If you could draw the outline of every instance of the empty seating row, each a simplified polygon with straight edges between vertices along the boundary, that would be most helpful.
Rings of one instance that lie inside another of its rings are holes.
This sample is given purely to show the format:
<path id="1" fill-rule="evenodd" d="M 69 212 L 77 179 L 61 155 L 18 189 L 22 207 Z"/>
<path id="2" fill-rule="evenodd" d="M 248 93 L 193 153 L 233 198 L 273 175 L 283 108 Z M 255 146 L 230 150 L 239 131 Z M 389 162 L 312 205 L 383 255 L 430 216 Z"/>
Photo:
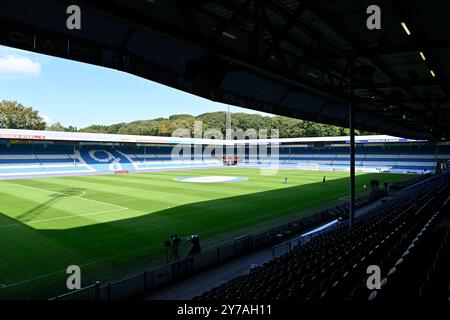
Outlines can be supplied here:
<path id="1" fill-rule="evenodd" d="M 82 172 L 90 173 L 111 172 L 122 170 L 132 171 L 202 167 L 216 167 L 224 165 L 221 156 L 216 156 L 214 152 L 205 152 L 205 146 L 199 147 L 176 148 L 168 145 L 154 146 L 119 146 L 90 144 L 86 145 L 26 144 L 14 144 L 8 145 L 0 143 L 0 176 L 5 175 L 24 174 L 71 173 L 78 174 Z M 319 150 L 311 148 L 306 149 L 281 147 L 270 147 L 261 154 L 250 154 L 251 148 L 244 149 L 242 154 L 236 153 L 236 157 L 240 166 L 274 166 L 285 168 L 304 170 L 322 170 L 329 171 L 349 169 L 349 161 L 348 150 L 341 148 Z M 356 166 L 357 171 L 373 172 L 416 173 L 429 173 L 435 171 L 437 164 L 437 157 L 427 149 L 423 149 L 423 153 L 402 153 L 403 148 L 384 149 L 383 153 L 375 147 L 366 147 L 357 151 Z M 450 159 L 450 155 L 440 154 L 439 158 L 443 160 Z"/>
<path id="2" fill-rule="evenodd" d="M 342 299 L 367 300 L 372 292 L 366 287 L 367 267 L 371 265 L 379 266 L 384 276 L 391 271 L 401 255 L 408 247 L 423 227 L 427 225 L 437 209 L 448 196 L 448 177 L 443 175 L 433 178 L 419 188 L 413 189 L 371 210 L 365 215 L 356 218 L 351 229 L 346 222 L 338 224 L 282 256 L 269 262 L 245 275 L 236 278 L 204 293 L 195 299 L 221 300 L 258 299 L 338 300 Z"/>
<path id="3" fill-rule="evenodd" d="M 212 157 L 199 158 L 193 155 L 182 155 L 174 159 L 171 154 L 172 147 L 163 147 L 145 148 L 137 147 L 90 146 L 78 146 L 34 145 L 0 145 L 0 177 L 33 176 L 67 174 L 82 174 L 109 173 L 126 170 L 130 172 L 155 169 L 168 169 L 221 166 L 222 162 Z"/>

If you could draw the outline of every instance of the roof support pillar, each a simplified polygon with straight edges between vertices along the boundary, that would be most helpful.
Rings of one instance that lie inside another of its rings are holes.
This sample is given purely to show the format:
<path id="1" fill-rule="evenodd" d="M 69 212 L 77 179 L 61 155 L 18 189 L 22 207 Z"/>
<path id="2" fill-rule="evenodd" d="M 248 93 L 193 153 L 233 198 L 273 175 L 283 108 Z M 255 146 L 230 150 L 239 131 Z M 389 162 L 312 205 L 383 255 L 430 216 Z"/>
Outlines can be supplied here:
<path id="1" fill-rule="evenodd" d="M 350 65 L 349 72 L 349 117 L 350 141 L 350 209 L 350 228 L 352 227 L 355 216 L 355 136 L 354 121 L 353 98 L 353 74 L 354 62 L 352 61 Z"/>

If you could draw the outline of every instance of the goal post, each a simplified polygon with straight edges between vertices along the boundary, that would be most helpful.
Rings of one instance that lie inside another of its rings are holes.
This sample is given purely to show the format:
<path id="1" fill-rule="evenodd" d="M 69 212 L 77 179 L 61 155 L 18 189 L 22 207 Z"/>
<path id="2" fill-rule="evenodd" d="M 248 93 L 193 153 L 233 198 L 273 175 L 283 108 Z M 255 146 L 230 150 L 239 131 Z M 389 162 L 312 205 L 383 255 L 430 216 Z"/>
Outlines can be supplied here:
<path id="1" fill-rule="evenodd" d="M 221 158 L 221 162 L 222 161 L 224 166 L 234 166 L 238 165 L 241 161 L 241 159 L 236 157 L 225 157 Z"/>

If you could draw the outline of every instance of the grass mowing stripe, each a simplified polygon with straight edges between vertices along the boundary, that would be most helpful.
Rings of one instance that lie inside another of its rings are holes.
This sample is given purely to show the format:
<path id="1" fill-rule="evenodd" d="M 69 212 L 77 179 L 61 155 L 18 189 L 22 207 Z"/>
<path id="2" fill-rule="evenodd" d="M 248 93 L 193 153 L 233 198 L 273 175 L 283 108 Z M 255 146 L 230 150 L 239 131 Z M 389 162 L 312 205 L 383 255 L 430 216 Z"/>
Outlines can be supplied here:
<path id="1" fill-rule="evenodd" d="M 102 262 L 119 257 L 124 256 L 137 252 L 146 250 L 157 247 L 156 245 L 151 245 L 153 246 L 148 246 L 136 249 L 100 259 L 81 264 L 80 267 L 82 267 Z M 50 276 L 58 273 L 65 272 L 65 268 L 57 271 L 51 272 L 41 275 L 28 279 L 20 281 L 10 284 L 4 285 L 5 288 L 10 287 L 28 282 Z M 215 228 L 199 234 L 204 235 L 211 233 L 224 229 L 228 229 L 231 226 L 239 225 L 243 223 L 256 220 L 255 218 L 245 219 L 238 222 Z M 283 209 L 275 212 L 257 217 L 257 218 L 271 216 L 290 209 Z M 322 198 L 320 201 L 322 201 L 327 198 Z M 339 196 L 343 195 L 343 193 L 338 195 Z M 329 198 L 333 197 L 328 197 Z"/>
<path id="2" fill-rule="evenodd" d="M 155 183 L 154 185 L 130 183 L 119 180 L 115 184 L 103 179 L 97 178 L 90 179 L 89 184 L 96 190 L 108 190 L 108 192 L 113 189 L 117 191 L 117 194 L 123 195 L 129 195 L 135 198 L 148 199 L 148 197 L 159 198 L 167 197 L 167 193 L 177 194 L 177 201 L 182 200 L 187 202 L 192 199 L 190 194 L 195 194 L 198 198 L 203 196 L 206 201 L 212 198 L 209 194 L 204 195 L 196 193 L 194 190 L 190 190 L 185 187 L 179 185 L 171 186 L 172 181 L 161 183 Z M 225 195 L 224 192 L 218 195 Z M 56 185 L 61 183 L 52 183 Z"/>
<path id="3" fill-rule="evenodd" d="M 129 208 L 101 201 L 85 198 L 84 198 L 80 196 L 74 196 L 67 193 L 55 191 L 50 190 L 41 188 L 24 185 L 15 183 L 12 183 L 12 185 L 19 186 L 27 188 L 29 188 L 37 190 L 49 192 L 53 193 L 60 194 L 73 198 L 79 199 L 87 201 L 91 201 L 91 202 L 103 204 L 119 208 L 124 209 L 129 209 Z"/>
<path id="4" fill-rule="evenodd" d="M 168 201 L 160 201 L 154 197 L 157 195 L 151 190 L 146 190 L 122 187 L 119 183 L 118 185 L 94 182 L 89 182 L 90 186 L 85 188 L 83 184 L 79 184 L 78 187 L 82 187 L 86 189 L 90 198 L 96 197 L 105 200 L 110 200 L 110 202 L 105 202 L 112 205 L 112 202 L 121 203 L 125 202 L 132 205 L 127 205 L 127 208 L 132 209 L 136 209 L 144 212 L 147 209 L 136 206 L 136 203 L 144 203 L 151 198 L 154 204 L 160 204 L 162 208 L 167 208 Z M 59 178 L 56 178 L 55 180 L 43 182 L 47 185 L 48 190 L 55 188 L 74 187 L 74 185 L 63 184 Z M 161 185 L 157 187 L 161 190 Z M 161 194 L 167 197 L 167 194 Z M 159 197 L 161 200 L 163 197 Z M 52 188 L 49 187 L 51 184 Z M 147 207 L 148 203 L 146 203 Z"/>
<path id="5" fill-rule="evenodd" d="M 275 175 L 261 175 L 260 169 L 226 168 L 212 168 L 208 170 L 198 170 L 171 172 L 152 172 L 121 175 L 70 177 L 0 181 L 0 218 L 7 224 L 19 222 L 22 215 L 29 220 L 23 227 L 3 228 L 0 234 L 0 251 L 11 253 L 3 258 L 0 267 L 0 283 L 13 286 L 0 288 L 0 297 L 48 297 L 59 294 L 63 290 L 66 277 L 64 266 L 75 264 L 83 266 L 84 279 L 108 281 L 128 273 L 136 272 L 164 259 L 165 252 L 162 244 L 174 231 L 183 237 L 194 232 L 201 235 L 204 248 L 230 239 L 237 234 L 258 232 L 317 211 L 313 207 L 324 205 L 328 200 L 337 202 L 348 191 L 348 173 L 334 172 L 302 172 L 294 170 L 281 170 Z M 249 178 L 249 182 L 221 184 L 192 184 L 176 182 L 173 178 L 183 176 L 212 176 L 240 176 Z M 389 180 L 399 180 L 405 176 L 373 174 L 357 175 L 357 185 L 366 184 L 372 179 Z M 320 187 L 323 175 L 327 176 L 328 183 L 327 187 Z M 94 218 L 83 217 L 83 213 L 93 213 Z M 285 174 L 289 177 L 289 184 L 283 184 Z M 30 225 L 30 221 L 47 220 Z M 190 247 L 184 244 L 182 251 L 187 251 Z M 32 188 L 47 192 L 31 192 Z M 58 197 L 57 194 L 65 194 L 70 197 Z M 15 187 L 10 183 L 17 183 L 21 187 Z M 101 213 L 104 209 L 114 209 L 107 212 Z M 84 191 L 85 197 L 79 196 Z M 131 208 L 121 210 L 115 208 Z"/>
<path id="6" fill-rule="evenodd" d="M 133 253 L 158 247 L 160 246 L 158 245 L 151 245 L 153 246 L 148 246 L 121 253 L 116 255 L 111 256 L 100 259 L 87 262 L 79 265 L 81 267 L 83 267 L 113 259 Z M 4 284 L 3 286 L 4 288 L 11 287 L 25 283 L 51 276 L 62 272 L 66 272 L 66 269 L 62 269 L 60 270 L 59 270 L 40 275 L 35 277 L 23 280 L 8 284 Z"/>
<path id="7" fill-rule="evenodd" d="M 34 220 L 26 222 L 27 225 L 45 222 L 60 220 L 65 219 L 77 218 L 85 216 L 95 215 L 109 213 L 120 211 L 129 210 L 128 208 L 116 208 L 118 209 L 105 210 L 101 211 L 93 212 L 78 214 L 71 215 L 59 217 L 44 219 Z M 23 223 L 16 223 L 12 224 L 0 225 L 0 229 L 3 228 L 23 225 Z"/>

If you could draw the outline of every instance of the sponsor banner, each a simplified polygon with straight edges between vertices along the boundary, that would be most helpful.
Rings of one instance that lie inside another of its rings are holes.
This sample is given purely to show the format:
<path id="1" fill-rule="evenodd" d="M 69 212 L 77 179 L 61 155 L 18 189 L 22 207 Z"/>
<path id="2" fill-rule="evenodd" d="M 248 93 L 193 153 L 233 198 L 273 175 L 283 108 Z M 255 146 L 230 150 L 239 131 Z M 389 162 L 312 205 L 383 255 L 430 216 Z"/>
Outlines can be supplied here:
<path id="1" fill-rule="evenodd" d="M 13 139 L 10 141 L 14 141 L 18 139 L 24 140 L 22 139 L 29 140 L 41 140 L 45 139 L 45 135 L 31 135 L 13 134 L 1 134 L 0 132 L 0 139 Z"/>
<path id="2" fill-rule="evenodd" d="M 11 139 L 13 140 L 9 140 L 9 144 L 53 144 L 54 142 L 55 141 L 41 140 L 29 140 L 23 139 L 25 140 Z"/>
<path id="3" fill-rule="evenodd" d="M 286 138 L 274 139 L 256 139 L 232 140 L 214 139 L 171 137 L 147 136 L 113 134 L 93 133 L 71 132 L 39 131 L 35 130 L 0 129 L 0 139 L 29 140 L 79 141 L 88 142 L 130 143 L 179 144 L 224 145 L 272 145 L 294 143 L 311 143 L 309 144 L 341 142 L 349 144 L 349 137 L 345 136 L 333 137 Z M 357 143 L 368 143 L 405 142 L 422 142 L 425 140 L 413 140 L 383 135 L 375 135 L 371 136 L 359 136 L 355 137 Z"/>

